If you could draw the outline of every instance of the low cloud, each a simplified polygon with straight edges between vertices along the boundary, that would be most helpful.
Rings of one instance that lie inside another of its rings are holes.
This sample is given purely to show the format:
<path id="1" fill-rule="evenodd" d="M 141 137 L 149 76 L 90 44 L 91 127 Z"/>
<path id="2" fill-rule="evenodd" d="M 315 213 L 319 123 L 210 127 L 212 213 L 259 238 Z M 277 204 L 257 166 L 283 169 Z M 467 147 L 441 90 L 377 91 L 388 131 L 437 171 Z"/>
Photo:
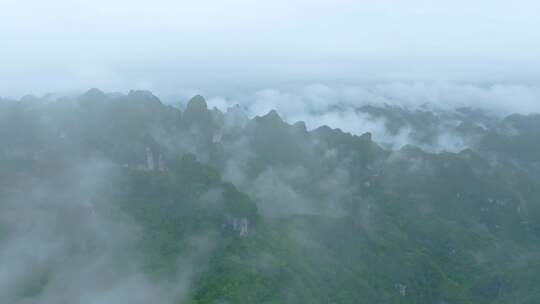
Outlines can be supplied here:
<path id="1" fill-rule="evenodd" d="M 540 112 L 540 87 L 535 85 L 515 84 L 502 84 L 482 85 L 453 83 L 405 82 L 390 82 L 367 85 L 337 85 L 315 84 L 300 86 L 289 86 L 283 88 L 236 92 L 227 97 L 220 96 L 208 98 L 208 104 L 223 109 L 236 103 L 245 106 L 252 115 L 259 115 L 264 114 L 270 110 L 275 109 L 286 118 L 293 120 L 308 114 L 313 115 L 325 113 L 330 110 L 347 109 L 369 105 L 392 105 L 416 109 L 421 107 L 434 110 L 441 109 L 449 110 L 464 107 L 476 108 L 502 115 L 506 115 L 514 113 L 527 114 L 534 112 Z"/>
<path id="2" fill-rule="evenodd" d="M 481 109 L 487 115 L 500 118 L 514 113 L 525 114 L 540 112 L 540 87 L 536 86 L 520 84 L 513 85 L 509 84 L 477 85 L 472 84 L 415 82 L 411 83 L 393 82 L 367 85 L 332 85 L 316 84 L 300 86 L 288 86 L 277 89 L 265 89 L 233 93 L 228 96 L 215 96 L 208 99 L 209 106 L 224 110 L 238 103 L 250 117 L 265 114 L 274 108 L 288 122 L 304 121 L 310 130 L 325 125 L 358 135 L 368 132 L 373 133 L 373 139 L 387 148 L 396 149 L 408 144 L 417 145 L 428 151 L 446 151 L 457 152 L 467 147 L 462 138 L 455 134 L 454 129 L 460 122 L 445 116 L 461 108 Z M 415 137 L 413 126 L 405 124 L 397 131 L 388 130 L 389 117 L 375 116 L 362 110 L 363 106 L 395 107 L 413 114 L 417 111 L 431 111 L 434 116 L 443 120 L 432 132 L 437 132 L 428 144 Z"/>
<path id="3" fill-rule="evenodd" d="M 59 176 L 51 177 L 46 181 L 18 181 L 10 197 L 3 197 L 0 206 L 0 303 L 29 304 L 37 303 L 44 304 L 73 303 L 87 304 L 100 303 L 176 303 L 186 294 L 193 272 L 193 264 L 190 257 L 183 257 L 177 261 L 177 273 L 165 280 L 151 276 L 145 272 L 136 249 L 142 228 L 129 217 L 113 206 L 93 199 L 104 189 L 115 169 L 108 162 L 91 161 Z M 56 183 L 63 183 L 63 187 Z"/>

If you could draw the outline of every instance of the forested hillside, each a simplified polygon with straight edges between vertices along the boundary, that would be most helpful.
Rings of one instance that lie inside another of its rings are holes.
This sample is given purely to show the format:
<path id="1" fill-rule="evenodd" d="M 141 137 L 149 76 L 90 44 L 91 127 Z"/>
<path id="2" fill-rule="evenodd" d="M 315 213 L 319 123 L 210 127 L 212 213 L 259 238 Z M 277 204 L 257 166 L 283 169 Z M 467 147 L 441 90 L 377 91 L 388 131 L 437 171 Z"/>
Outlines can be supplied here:
<path id="1" fill-rule="evenodd" d="M 419 145 L 390 146 L 369 133 L 354 135 L 328 125 L 309 130 L 304 122 L 287 122 L 274 110 L 263 116 L 249 117 L 240 105 L 224 111 L 208 107 L 203 96 L 195 96 L 182 108 L 166 105 L 148 91 L 132 91 L 128 94 L 109 94 L 93 89 L 77 97 L 25 97 L 20 100 L 0 100 L 0 303 L 111 303 L 193 303 L 516 303 L 540 304 L 540 114 L 499 117 L 470 107 L 443 111 L 372 105 L 355 109 L 374 119 L 384 118 L 389 134 L 398 134 L 405 127 Z M 428 149 L 440 139 L 441 134 L 450 134 L 463 145 L 458 151 Z"/>

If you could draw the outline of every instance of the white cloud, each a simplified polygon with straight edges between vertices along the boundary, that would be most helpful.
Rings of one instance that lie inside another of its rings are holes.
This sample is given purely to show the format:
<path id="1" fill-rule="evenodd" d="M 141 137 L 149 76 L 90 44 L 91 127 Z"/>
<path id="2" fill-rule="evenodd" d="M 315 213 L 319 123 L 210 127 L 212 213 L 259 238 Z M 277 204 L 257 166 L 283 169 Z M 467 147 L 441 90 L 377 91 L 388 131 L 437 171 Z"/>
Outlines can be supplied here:
<path id="1" fill-rule="evenodd" d="M 386 125 L 387 121 L 382 117 L 375 117 L 355 110 L 366 105 L 386 106 L 385 105 L 404 107 L 412 110 L 419 109 L 429 109 L 436 112 L 442 110 L 454 110 L 461 107 L 481 108 L 486 113 L 497 116 L 503 116 L 515 113 L 526 114 L 536 112 L 540 113 L 540 86 L 498 84 L 485 86 L 447 82 L 389 82 L 367 85 L 327 85 L 319 84 L 292 86 L 278 88 L 236 92 L 228 97 L 219 96 L 208 98 L 209 105 L 223 109 L 234 104 L 241 104 L 250 116 L 263 115 L 275 108 L 287 122 L 304 121 L 310 130 L 325 125 L 358 135 L 371 131 L 374 141 L 396 148 L 409 144 L 417 145 L 429 151 L 438 151 L 443 150 L 457 152 L 466 147 L 462 139 L 451 131 L 456 122 L 448 121 L 440 125 L 433 143 L 426 145 L 415 140 L 410 126 L 404 126 L 396 133 L 389 132 Z"/>

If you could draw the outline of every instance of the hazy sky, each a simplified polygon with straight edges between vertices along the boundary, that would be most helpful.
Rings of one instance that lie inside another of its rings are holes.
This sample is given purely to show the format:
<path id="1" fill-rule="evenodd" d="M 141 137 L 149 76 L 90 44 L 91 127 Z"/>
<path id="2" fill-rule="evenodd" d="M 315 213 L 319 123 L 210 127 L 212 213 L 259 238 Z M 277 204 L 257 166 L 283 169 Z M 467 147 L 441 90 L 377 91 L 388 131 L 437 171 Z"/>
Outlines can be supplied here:
<path id="1" fill-rule="evenodd" d="M 105 90 L 126 90 L 130 88 L 143 88 L 169 93 L 188 88 L 206 89 L 223 86 L 270 86 L 274 83 L 291 82 L 343 82 L 371 80 L 438 80 L 489 82 L 538 82 L 540 78 L 540 2 L 536 0 L 492 1 L 482 0 L 371 0 L 250 0 L 152 0 L 0 0 L 0 94 L 5 96 L 52 91 L 82 90 L 91 87 L 99 87 Z"/>

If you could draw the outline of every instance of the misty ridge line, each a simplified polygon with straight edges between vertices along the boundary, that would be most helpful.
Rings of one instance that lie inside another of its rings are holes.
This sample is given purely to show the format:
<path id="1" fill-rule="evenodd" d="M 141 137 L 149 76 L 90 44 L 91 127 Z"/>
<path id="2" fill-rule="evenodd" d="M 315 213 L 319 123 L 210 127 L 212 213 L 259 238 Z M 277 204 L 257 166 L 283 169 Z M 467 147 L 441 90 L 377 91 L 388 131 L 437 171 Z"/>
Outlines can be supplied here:
<path id="1" fill-rule="evenodd" d="M 267 214 L 282 213 L 316 213 L 328 211 L 315 210 L 303 194 L 298 192 L 292 184 L 309 176 L 304 164 L 289 168 L 271 166 L 252 179 L 245 163 L 258 158 L 265 153 L 253 146 L 252 129 L 261 129 L 265 137 L 273 138 L 274 145 L 280 146 L 292 136 L 299 146 L 297 153 L 312 156 L 314 150 L 323 149 L 324 154 L 317 156 L 332 162 L 336 161 L 336 146 L 320 143 L 321 137 L 341 137 L 371 146 L 370 150 L 384 149 L 389 153 L 398 152 L 410 146 L 417 147 L 428 153 L 452 152 L 457 153 L 470 149 L 482 153 L 500 152 L 498 147 L 489 140 L 491 136 L 518 142 L 524 138 L 523 127 L 515 124 L 522 120 L 535 122 L 539 115 L 530 114 L 526 116 L 518 115 L 503 116 L 473 108 L 438 108 L 409 98 L 417 107 L 368 103 L 359 106 L 353 102 L 359 97 L 357 88 L 352 95 L 349 90 L 337 91 L 349 99 L 336 97 L 336 90 L 320 84 L 301 88 L 304 103 L 290 103 L 297 101 L 292 93 L 285 94 L 272 90 L 257 91 L 258 99 L 248 99 L 230 106 L 222 100 L 207 101 L 200 95 L 191 98 L 187 104 L 165 104 L 149 91 L 131 91 L 127 94 L 117 93 L 105 93 L 97 89 L 91 89 L 84 94 L 71 97 L 48 95 L 41 97 L 26 96 L 17 101 L 28 111 L 39 111 L 42 106 L 55 108 L 55 102 L 84 117 L 94 108 L 98 111 L 87 119 L 102 123 L 101 127 L 114 123 L 114 116 L 120 114 L 136 123 L 138 115 L 145 120 L 137 128 L 123 130 L 134 136 L 131 140 L 144 137 L 131 159 L 119 159 L 114 162 L 122 166 L 140 167 L 147 163 L 154 167 L 161 167 L 159 163 L 168 161 L 177 153 L 192 153 L 201 162 L 215 166 L 212 146 L 218 146 L 226 156 L 225 162 L 218 165 L 225 179 L 260 201 L 259 207 Z M 339 181 L 340 193 L 349 193 L 348 186 L 353 181 L 341 164 L 332 171 L 326 172 L 324 182 L 318 181 L 321 188 L 333 181 Z M 58 130 L 61 141 L 70 136 L 70 130 Z M 280 208 L 269 207 L 272 201 L 284 203 Z M 274 108 L 281 108 L 287 118 L 283 119 Z M 327 187 L 323 192 L 330 197 L 333 189 Z M 54 122 L 43 121 L 48 125 L 55 129 Z M 156 153 L 154 145 L 166 151 Z M 180 128 L 173 132 L 167 124 Z M 330 213 L 341 214 L 339 207 Z M 60 122 L 65 118 L 61 115 L 56 118 Z M 294 205 L 287 205 L 287 201 L 295 201 Z M 268 184 L 275 188 L 269 191 Z M 145 160 L 150 156 L 152 161 Z"/>
<path id="2" fill-rule="evenodd" d="M 274 109 L 286 118 L 295 114 L 324 112 L 334 107 L 356 107 L 368 105 L 380 106 L 384 105 L 405 107 L 410 109 L 449 110 L 465 107 L 484 110 L 495 115 L 528 114 L 540 112 L 540 86 L 536 85 L 515 83 L 503 83 L 483 84 L 448 82 L 425 82 L 421 81 L 395 82 L 377 82 L 373 84 L 327 84 L 323 83 L 289 84 L 266 88 L 258 86 L 250 88 L 194 89 L 180 88 L 176 90 L 170 90 L 152 89 L 152 87 L 133 88 L 135 90 L 152 91 L 166 104 L 175 104 L 185 106 L 185 101 L 196 95 L 206 96 L 208 105 L 224 111 L 229 107 L 239 104 L 246 108 L 251 116 L 258 115 L 263 115 Z M 75 97 L 84 93 L 84 91 L 73 91 L 69 93 L 45 93 L 38 98 L 51 101 L 62 97 Z M 21 95 L 20 99 L 6 97 L 5 100 L 34 99 L 35 95 Z M 108 93 L 114 96 L 119 96 L 125 94 L 112 90 L 107 90 L 115 93 Z"/>
<path id="3" fill-rule="evenodd" d="M 473 147 L 470 141 L 457 134 L 454 130 L 465 121 L 463 112 L 481 111 L 483 117 L 472 122 L 469 116 L 467 121 L 485 129 L 492 126 L 485 126 L 486 121 L 503 120 L 512 114 L 533 115 L 540 112 L 540 88 L 536 86 L 503 84 L 483 85 L 449 83 L 403 82 L 394 82 L 369 85 L 327 85 L 323 84 L 291 85 L 276 89 L 244 90 L 221 96 L 194 90 L 185 91 L 180 97 L 167 97 L 160 100 L 149 91 L 141 91 L 165 104 L 172 105 L 182 110 L 186 109 L 187 102 L 178 100 L 190 100 L 193 96 L 203 94 L 209 96 L 205 101 L 209 109 L 224 113 L 233 108 L 243 116 L 252 119 L 257 116 L 263 116 L 275 109 L 283 120 L 290 124 L 301 122 L 311 131 L 323 126 L 328 126 L 356 135 L 371 133 L 374 140 L 389 149 L 398 149 L 406 145 L 414 145 L 431 152 L 449 151 L 456 152 Z M 34 101 L 51 102 L 65 98 L 73 98 L 82 94 L 46 94 L 38 98 L 31 95 L 24 96 L 17 101 L 23 102 Z M 418 117 L 428 115 L 437 122 L 429 127 L 435 128 L 436 135 L 418 134 L 424 132 L 414 120 Z M 129 94 L 117 93 L 104 93 L 95 89 L 109 98 L 129 97 Z M 426 141 L 426 136 L 432 138 Z"/>

